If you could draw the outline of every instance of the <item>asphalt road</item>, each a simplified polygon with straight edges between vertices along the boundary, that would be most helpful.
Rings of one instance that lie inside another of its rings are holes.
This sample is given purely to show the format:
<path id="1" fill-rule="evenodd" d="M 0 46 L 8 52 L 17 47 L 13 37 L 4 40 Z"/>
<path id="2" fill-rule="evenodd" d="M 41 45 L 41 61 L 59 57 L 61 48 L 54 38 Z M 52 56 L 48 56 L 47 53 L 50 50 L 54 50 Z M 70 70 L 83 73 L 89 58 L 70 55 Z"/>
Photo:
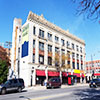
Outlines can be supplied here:
<path id="1" fill-rule="evenodd" d="M 35 90 L 32 89 L 28 90 L 24 90 L 23 92 L 19 93 L 11 93 L 3 95 L 0 95 L 0 100 L 100 100 L 100 88 L 90 88 L 87 86 L 82 86 L 70 87 L 70 86 L 67 88 L 59 88 L 51 89 Z"/>

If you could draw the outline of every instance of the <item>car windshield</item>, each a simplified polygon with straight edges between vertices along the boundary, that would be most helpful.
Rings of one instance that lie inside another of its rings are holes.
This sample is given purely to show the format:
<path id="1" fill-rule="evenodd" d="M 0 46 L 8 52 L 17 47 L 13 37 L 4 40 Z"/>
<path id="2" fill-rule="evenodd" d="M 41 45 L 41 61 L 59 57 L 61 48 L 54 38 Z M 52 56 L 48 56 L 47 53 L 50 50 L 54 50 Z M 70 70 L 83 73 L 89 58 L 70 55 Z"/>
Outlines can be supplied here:
<path id="1" fill-rule="evenodd" d="M 9 80 L 4 83 L 7 84 L 11 82 Z"/>

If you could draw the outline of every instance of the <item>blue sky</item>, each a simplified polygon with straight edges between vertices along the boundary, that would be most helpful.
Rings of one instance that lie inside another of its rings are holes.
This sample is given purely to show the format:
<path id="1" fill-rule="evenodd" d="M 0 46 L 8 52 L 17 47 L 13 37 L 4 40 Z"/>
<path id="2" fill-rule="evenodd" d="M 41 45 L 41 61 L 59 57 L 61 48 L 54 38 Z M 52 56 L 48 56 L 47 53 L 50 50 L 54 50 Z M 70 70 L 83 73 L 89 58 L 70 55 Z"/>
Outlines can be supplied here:
<path id="1" fill-rule="evenodd" d="M 21 18 L 23 23 L 25 23 L 26 20 L 28 15 L 29 11 L 31 11 L 36 14 L 39 15 L 43 14 L 45 18 L 46 19 L 51 22 L 55 24 L 65 30 L 67 30 L 67 28 L 70 32 L 71 33 L 84 40 L 85 40 L 86 46 L 86 60 L 91 60 L 91 54 L 94 55 L 95 53 L 95 56 L 93 56 L 93 60 L 100 59 L 100 24 L 97 22 L 99 21 L 95 22 L 85 19 L 85 21 L 83 15 L 79 16 L 78 16 L 74 13 L 76 13 L 77 4 L 74 4 L 70 1 L 72 0 L 0 0 L 0 43 L 4 43 L 7 41 L 12 41 L 13 23 L 14 18 Z"/>

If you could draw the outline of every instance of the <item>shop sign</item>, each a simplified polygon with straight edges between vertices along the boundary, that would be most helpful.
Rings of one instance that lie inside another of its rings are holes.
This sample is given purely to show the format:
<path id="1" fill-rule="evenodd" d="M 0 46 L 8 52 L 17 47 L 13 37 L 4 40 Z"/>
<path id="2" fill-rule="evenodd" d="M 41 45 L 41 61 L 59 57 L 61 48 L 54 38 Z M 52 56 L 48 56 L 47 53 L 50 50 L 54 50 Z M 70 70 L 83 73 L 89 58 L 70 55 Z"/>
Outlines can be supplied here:
<path id="1" fill-rule="evenodd" d="M 74 73 L 80 73 L 80 70 L 74 69 Z"/>

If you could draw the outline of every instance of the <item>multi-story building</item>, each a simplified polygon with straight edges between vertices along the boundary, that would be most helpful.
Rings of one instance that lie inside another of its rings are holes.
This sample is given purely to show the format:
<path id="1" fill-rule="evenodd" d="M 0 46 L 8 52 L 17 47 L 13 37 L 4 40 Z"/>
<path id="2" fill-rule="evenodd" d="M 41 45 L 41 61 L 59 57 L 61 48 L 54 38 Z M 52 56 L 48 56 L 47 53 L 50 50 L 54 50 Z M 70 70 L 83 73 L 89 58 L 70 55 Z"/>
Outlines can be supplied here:
<path id="1" fill-rule="evenodd" d="M 77 78 L 78 83 L 79 82 L 84 79 L 84 70 L 85 68 L 84 64 L 85 60 L 85 42 L 77 37 L 69 33 L 71 32 L 67 31 L 66 31 L 55 25 L 46 20 L 43 16 L 44 15 L 39 16 L 31 12 L 30 11 L 27 20 L 23 26 L 22 23 L 21 19 L 14 19 L 13 32 L 12 51 L 12 70 L 14 71 L 14 75 L 17 77 L 20 77 L 24 79 L 26 87 L 27 86 L 39 84 L 40 84 L 45 80 L 43 79 L 48 79 L 51 77 L 59 77 L 61 78 L 63 83 L 67 83 L 68 81 L 68 76 L 72 76 L 73 80 L 75 78 Z M 62 59 L 61 56 L 62 54 L 67 55 L 68 55 L 64 61 L 60 60 Z M 70 67 L 61 68 L 62 64 L 66 64 L 70 66 Z M 59 62 L 55 61 L 55 56 L 59 57 Z"/>
<path id="2" fill-rule="evenodd" d="M 100 77 L 100 60 L 95 60 L 93 61 L 87 61 L 86 64 L 86 80 L 89 81 L 93 78 L 95 78 Z"/>

